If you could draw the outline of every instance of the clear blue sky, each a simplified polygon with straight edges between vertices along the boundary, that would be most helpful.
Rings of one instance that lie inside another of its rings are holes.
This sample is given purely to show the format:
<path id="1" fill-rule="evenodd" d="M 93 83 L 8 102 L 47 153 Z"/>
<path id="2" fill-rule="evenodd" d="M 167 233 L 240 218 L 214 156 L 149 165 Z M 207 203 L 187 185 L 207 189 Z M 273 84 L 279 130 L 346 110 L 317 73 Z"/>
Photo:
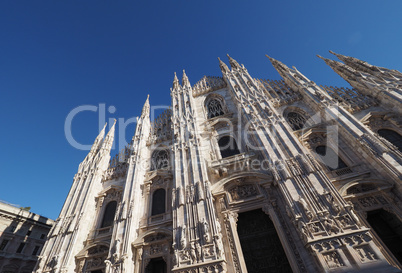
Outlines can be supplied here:
<path id="1" fill-rule="evenodd" d="M 181 78 L 181 70 L 185 69 L 192 85 L 205 75 L 221 76 L 217 56 L 226 61 L 226 52 L 245 65 L 254 78 L 280 79 L 264 54 L 268 54 L 290 66 L 294 66 L 312 80 L 320 84 L 347 86 L 345 82 L 320 60 L 316 54 L 332 58 L 328 50 L 356 57 L 377 65 L 402 71 L 402 27 L 402 1 L 219 1 L 105 1 L 97 0 L 63 1 L 35 0 L 31 1 L 0 1 L 0 111 L 2 119 L 0 141 L 1 190 L 0 199 L 15 204 L 32 207 L 31 211 L 52 218 L 57 218 L 78 167 L 87 152 L 75 149 L 67 141 L 64 134 L 64 122 L 69 112 L 76 107 L 85 104 L 97 106 L 101 103 L 116 107 L 115 114 L 108 114 L 106 118 L 131 118 L 138 115 L 148 92 L 152 106 L 170 104 L 170 90 L 175 70 Z M 98 133 L 98 113 L 86 112 L 78 115 L 73 121 L 73 137 L 82 144 L 91 144 Z M 132 137 L 134 130 L 134 124 L 126 129 L 127 141 Z"/>

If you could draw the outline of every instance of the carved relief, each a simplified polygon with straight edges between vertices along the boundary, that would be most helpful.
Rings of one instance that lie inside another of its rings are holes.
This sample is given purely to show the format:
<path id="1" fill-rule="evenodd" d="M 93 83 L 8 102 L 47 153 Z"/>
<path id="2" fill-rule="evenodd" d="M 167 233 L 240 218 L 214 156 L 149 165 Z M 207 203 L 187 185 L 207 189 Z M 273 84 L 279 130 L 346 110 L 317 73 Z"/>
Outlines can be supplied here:
<path id="1" fill-rule="evenodd" d="M 334 251 L 330 252 L 323 254 L 324 260 L 325 260 L 327 264 L 330 269 L 340 267 L 345 265 L 337 251 Z"/>
<path id="2" fill-rule="evenodd" d="M 231 197 L 231 200 L 236 201 L 250 197 L 258 195 L 258 191 L 255 185 L 253 184 L 247 184 L 249 185 L 245 185 L 237 186 L 229 190 L 229 193 Z"/>

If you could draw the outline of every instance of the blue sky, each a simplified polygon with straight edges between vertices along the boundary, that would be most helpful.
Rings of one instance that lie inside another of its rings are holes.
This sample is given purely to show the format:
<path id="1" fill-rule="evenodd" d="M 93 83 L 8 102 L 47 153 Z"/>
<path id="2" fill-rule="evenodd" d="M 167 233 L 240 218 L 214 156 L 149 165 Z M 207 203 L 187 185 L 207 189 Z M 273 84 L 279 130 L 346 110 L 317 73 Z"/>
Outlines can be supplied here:
<path id="1" fill-rule="evenodd" d="M 226 1 L 222 0 L 214 1 L 103 1 L 99 0 L 63 1 L 37 0 L 33 1 L 0 1 L 0 112 L 2 119 L 0 139 L 1 147 L 0 165 L 2 174 L 0 199 L 15 204 L 32 207 L 31 211 L 55 219 L 59 214 L 78 167 L 87 152 L 75 149 L 67 142 L 64 132 L 64 122 L 69 112 L 80 105 L 113 106 L 117 109 L 114 114 L 107 113 L 106 118 L 131 118 L 139 115 L 148 93 L 152 105 L 170 105 L 170 90 L 175 70 L 180 76 L 184 68 L 192 85 L 205 75 L 221 76 L 217 56 L 226 61 L 226 52 L 245 65 L 252 76 L 258 78 L 280 79 L 265 56 L 266 53 L 290 66 L 294 66 L 312 80 L 320 84 L 347 86 L 345 82 L 319 59 L 315 55 L 333 58 L 328 50 L 362 59 L 372 64 L 402 71 L 402 16 L 402 1 Z M 77 115 L 72 124 L 72 132 L 75 139 L 84 144 L 91 144 L 99 131 L 98 113 L 87 111 Z M 132 136 L 135 128 L 133 124 L 126 129 L 127 142 Z"/>

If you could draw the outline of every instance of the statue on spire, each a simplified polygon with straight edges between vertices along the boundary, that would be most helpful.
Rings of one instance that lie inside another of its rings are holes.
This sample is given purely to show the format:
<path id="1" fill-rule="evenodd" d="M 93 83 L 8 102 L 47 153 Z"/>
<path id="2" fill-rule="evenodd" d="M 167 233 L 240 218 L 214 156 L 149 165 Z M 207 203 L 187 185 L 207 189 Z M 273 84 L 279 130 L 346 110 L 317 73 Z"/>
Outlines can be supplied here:
<path id="1" fill-rule="evenodd" d="M 230 71 L 227 65 L 218 57 L 220 69 L 221 69 L 222 73 L 226 73 Z"/>
<path id="2" fill-rule="evenodd" d="M 179 81 L 177 77 L 176 72 L 174 72 L 174 76 L 173 85 L 172 87 L 174 91 L 175 90 L 179 89 L 180 85 Z"/>
<path id="3" fill-rule="evenodd" d="M 229 60 L 230 65 L 232 69 L 240 69 L 241 67 L 238 62 L 231 57 L 230 57 L 228 53 L 227 56 Z"/>
<path id="4" fill-rule="evenodd" d="M 188 78 L 186 74 L 184 68 L 183 70 L 182 85 L 184 87 L 190 87 L 190 83 Z"/>

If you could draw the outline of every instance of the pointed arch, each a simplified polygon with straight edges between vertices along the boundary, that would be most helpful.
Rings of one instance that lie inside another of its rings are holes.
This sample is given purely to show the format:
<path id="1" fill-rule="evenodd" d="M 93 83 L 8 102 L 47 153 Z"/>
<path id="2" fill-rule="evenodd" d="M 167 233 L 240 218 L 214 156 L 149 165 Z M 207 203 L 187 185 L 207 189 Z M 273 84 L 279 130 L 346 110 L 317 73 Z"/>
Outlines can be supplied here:
<path id="1" fill-rule="evenodd" d="M 103 228 L 108 227 L 113 225 L 115 214 L 117 206 L 117 202 L 115 201 L 110 201 L 106 206 L 102 220 L 100 228 Z"/>
<path id="2" fill-rule="evenodd" d="M 395 146 L 396 146 L 398 150 L 402 152 L 402 137 L 400 134 L 393 130 L 389 129 L 379 129 L 378 132 L 379 135 L 391 143 Z"/>
<path id="3" fill-rule="evenodd" d="M 227 112 L 223 97 L 217 94 L 210 94 L 205 100 L 205 107 L 207 115 L 207 118 L 210 119 L 216 117 L 221 116 L 227 113 Z"/>
<path id="4" fill-rule="evenodd" d="M 308 113 L 301 109 L 297 107 L 287 107 L 283 113 L 283 116 L 294 131 L 300 130 L 307 126 L 308 124 L 308 120 L 310 119 L 310 115 Z"/>
<path id="5" fill-rule="evenodd" d="M 148 231 L 140 235 L 139 236 L 132 244 L 134 246 L 142 245 L 148 238 L 151 240 L 152 240 L 151 236 L 164 236 L 171 239 L 173 236 L 172 230 L 170 230 L 166 228 L 157 228 Z"/>
<path id="6" fill-rule="evenodd" d="M 392 188 L 393 184 L 386 181 L 369 179 L 370 180 L 356 180 L 349 182 L 343 186 L 339 189 L 339 193 L 343 196 L 347 196 L 348 195 L 353 194 L 358 191 L 364 192 L 368 192 L 374 190 L 378 191 L 379 190 L 384 190 Z"/>
<path id="7" fill-rule="evenodd" d="M 273 182 L 273 176 L 264 173 L 248 171 L 238 174 L 232 175 L 223 179 L 216 183 L 211 186 L 211 192 L 214 194 L 225 191 L 225 188 L 231 188 L 239 179 L 243 179 L 251 177 L 253 177 L 261 181 L 268 182 L 268 183 Z"/>

